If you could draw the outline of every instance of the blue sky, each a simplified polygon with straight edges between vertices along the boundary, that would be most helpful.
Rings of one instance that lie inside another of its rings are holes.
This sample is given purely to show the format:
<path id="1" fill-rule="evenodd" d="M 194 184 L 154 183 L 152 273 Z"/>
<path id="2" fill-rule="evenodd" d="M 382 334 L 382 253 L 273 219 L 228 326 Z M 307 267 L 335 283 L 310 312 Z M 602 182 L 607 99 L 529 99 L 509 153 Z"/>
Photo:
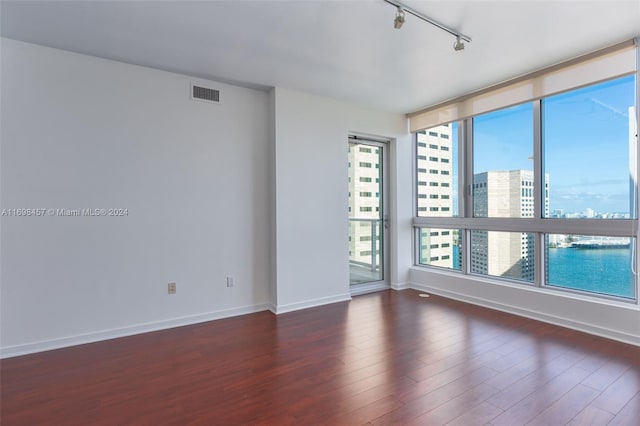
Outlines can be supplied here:
<path id="1" fill-rule="evenodd" d="M 635 81 L 633 75 L 548 98 L 543 101 L 543 132 L 545 168 L 550 180 L 550 210 L 562 209 L 566 212 L 583 212 L 589 207 L 598 212 L 629 212 L 629 106 L 634 105 Z M 476 117 L 474 121 L 474 173 L 492 170 L 532 169 L 533 139 L 532 105 L 529 103 Z"/>

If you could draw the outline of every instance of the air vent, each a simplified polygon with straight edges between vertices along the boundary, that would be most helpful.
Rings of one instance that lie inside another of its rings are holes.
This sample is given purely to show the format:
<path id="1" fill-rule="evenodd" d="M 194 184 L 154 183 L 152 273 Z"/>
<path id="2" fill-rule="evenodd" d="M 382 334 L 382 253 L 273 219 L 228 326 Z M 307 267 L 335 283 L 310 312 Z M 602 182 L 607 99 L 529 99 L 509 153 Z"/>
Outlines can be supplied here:
<path id="1" fill-rule="evenodd" d="M 191 95 L 192 99 L 198 100 L 211 103 L 220 104 L 220 94 L 219 90 L 217 90 L 200 86 L 192 85 Z"/>

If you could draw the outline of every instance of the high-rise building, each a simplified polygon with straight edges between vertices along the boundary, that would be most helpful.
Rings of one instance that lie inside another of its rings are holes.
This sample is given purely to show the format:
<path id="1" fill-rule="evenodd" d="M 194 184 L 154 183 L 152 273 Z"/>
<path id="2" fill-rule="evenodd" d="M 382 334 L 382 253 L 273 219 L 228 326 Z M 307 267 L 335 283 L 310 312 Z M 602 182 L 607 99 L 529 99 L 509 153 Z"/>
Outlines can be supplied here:
<path id="1" fill-rule="evenodd" d="M 471 231 L 471 272 L 533 281 L 534 277 L 534 264 L 535 247 L 533 234 L 529 233 L 481 231 Z M 534 217 L 534 172 L 527 170 L 513 170 L 509 171 L 490 171 L 474 175 L 473 189 L 474 217 L 483 217 L 524 218 Z M 549 208 L 548 197 L 549 186 L 548 175 L 545 175 L 545 217 L 547 217 Z"/>
<path id="2" fill-rule="evenodd" d="M 443 217 L 450 217 L 454 215 L 454 165 L 452 138 L 452 126 L 448 124 L 417 133 L 417 202 L 418 216 Z M 430 233 L 421 237 L 420 263 L 450 268 L 454 267 L 454 248 L 458 237 L 453 230 L 442 230 L 432 229 L 423 231 Z"/>
<path id="3" fill-rule="evenodd" d="M 376 270 L 380 264 L 381 234 L 382 221 L 380 220 L 381 198 L 380 194 L 381 168 L 381 148 L 374 146 L 354 143 L 350 143 L 348 157 L 349 165 L 348 169 L 349 191 L 349 251 L 351 263 L 359 264 Z"/>

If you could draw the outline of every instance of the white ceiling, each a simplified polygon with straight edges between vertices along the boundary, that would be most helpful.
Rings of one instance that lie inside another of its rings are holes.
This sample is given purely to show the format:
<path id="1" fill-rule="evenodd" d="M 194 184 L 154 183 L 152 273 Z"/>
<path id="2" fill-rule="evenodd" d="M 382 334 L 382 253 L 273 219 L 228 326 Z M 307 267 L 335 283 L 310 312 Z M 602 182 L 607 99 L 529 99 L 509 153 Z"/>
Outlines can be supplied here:
<path id="1" fill-rule="evenodd" d="M 276 86 L 338 98 L 393 112 L 409 112 L 626 39 L 640 35 L 640 1 L 517 1 L 429 1 L 407 0 L 405 4 L 473 38 L 464 51 L 456 53 L 452 48 L 454 37 L 408 14 L 402 30 L 393 29 L 394 7 L 381 0 L 213 1 L 4 1 L 0 3 L 0 31 L 5 37 L 189 75 L 261 88 Z"/>

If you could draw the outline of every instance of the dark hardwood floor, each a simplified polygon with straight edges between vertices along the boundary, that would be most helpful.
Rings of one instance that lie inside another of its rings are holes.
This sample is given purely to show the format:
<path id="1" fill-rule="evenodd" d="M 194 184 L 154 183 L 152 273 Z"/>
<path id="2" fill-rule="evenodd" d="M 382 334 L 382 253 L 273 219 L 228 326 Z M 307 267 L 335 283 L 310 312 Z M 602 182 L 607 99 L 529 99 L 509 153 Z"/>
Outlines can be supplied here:
<path id="1" fill-rule="evenodd" d="M 421 299 L 415 290 L 389 291 L 356 297 L 352 301 L 280 315 L 265 312 L 174 329 L 2 360 L 0 365 L 1 389 L 0 421 L 3 426 L 16 425 L 216 424 L 313 425 L 408 424 L 427 425 L 640 425 L 640 348 L 499 312 L 434 296 Z"/>

